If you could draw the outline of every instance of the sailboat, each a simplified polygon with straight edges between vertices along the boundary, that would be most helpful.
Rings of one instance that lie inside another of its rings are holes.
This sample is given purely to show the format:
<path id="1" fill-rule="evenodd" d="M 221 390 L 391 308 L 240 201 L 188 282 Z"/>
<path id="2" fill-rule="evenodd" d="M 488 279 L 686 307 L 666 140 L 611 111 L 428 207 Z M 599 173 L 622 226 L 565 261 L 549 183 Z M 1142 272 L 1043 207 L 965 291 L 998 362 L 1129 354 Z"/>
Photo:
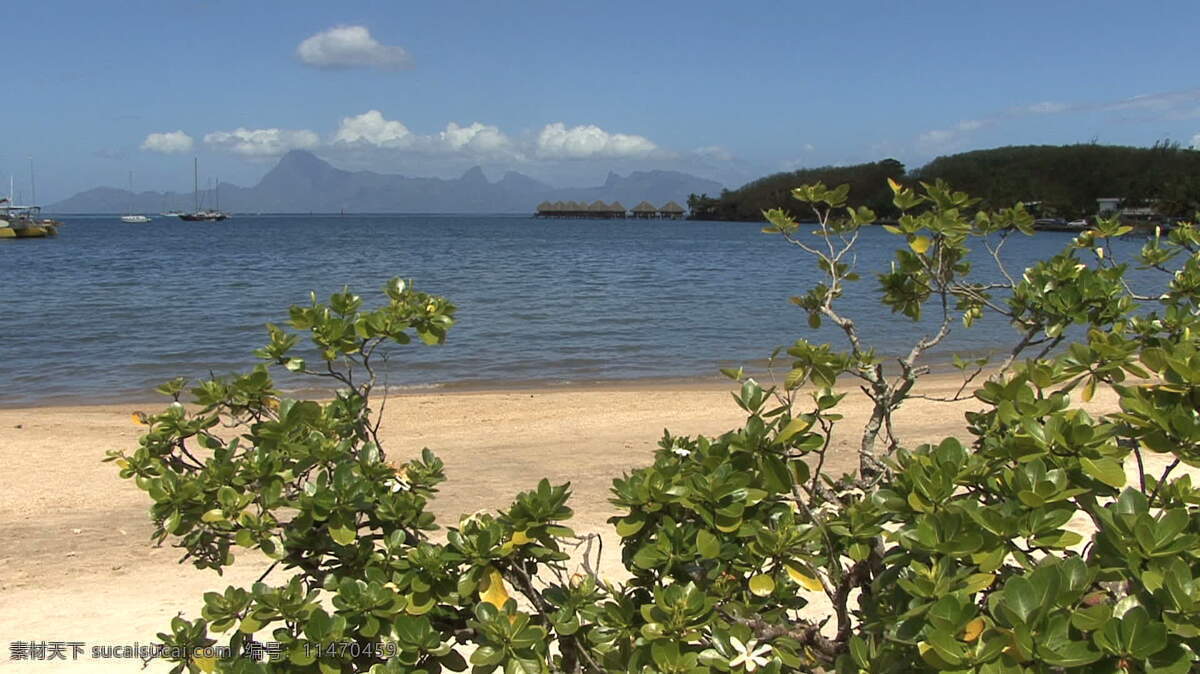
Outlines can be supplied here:
<path id="1" fill-rule="evenodd" d="M 179 214 L 179 219 L 187 221 L 220 221 L 225 220 L 228 216 L 224 213 L 218 210 L 207 209 L 201 210 L 199 206 L 198 185 L 198 159 L 194 158 L 194 211 L 191 213 L 183 213 Z"/>
<path id="2" fill-rule="evenodd" d="M 129 187 L 131 195 L 130 214 L 121 216 L 121 221 L 127 223 L 146 223 L 151 221 L 151 218 L 142 214 L 133 214 L 133 204 L 135 196 L 133 190 L 133 172 L 129 171 Z"/>

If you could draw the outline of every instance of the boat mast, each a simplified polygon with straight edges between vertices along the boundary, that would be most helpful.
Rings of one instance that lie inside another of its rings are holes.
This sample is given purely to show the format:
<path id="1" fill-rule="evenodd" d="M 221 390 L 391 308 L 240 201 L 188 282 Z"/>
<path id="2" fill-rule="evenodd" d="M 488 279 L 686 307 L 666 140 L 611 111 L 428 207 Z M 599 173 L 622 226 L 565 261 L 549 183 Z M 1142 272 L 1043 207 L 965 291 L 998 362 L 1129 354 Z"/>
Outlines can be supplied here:
<path id="1" fill-rule="evenodd" d="M 198 158 L 194 157 L 194 212 L 199 212 L 198 189 Z"/>
<path id="2" fill-rule="evenodd" d="M 36 194 L 36 187 L 34 171 L 34 163 L 33 158 L 32 156 L 29 157 L 31 190 L 31 205 L 37 205 Z"/>

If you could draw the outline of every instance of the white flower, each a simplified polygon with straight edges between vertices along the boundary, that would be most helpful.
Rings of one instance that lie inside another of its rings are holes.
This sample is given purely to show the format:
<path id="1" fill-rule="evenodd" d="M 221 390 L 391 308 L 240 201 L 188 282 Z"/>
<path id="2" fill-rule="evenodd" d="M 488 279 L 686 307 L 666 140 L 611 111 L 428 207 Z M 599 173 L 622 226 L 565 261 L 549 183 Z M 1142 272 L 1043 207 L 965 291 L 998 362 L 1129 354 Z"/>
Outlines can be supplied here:
<path id="1" fill-rule="evenodd" d="M 402 466 L 394 470 L 394 475 L 389 481 L 385 483 L 393 494 L 402 491 L 406 491 L 411 489 L 411 483 L 408 479 L 407 472 L 407 466 Z"/>
<path id="2" fill-rule="evenodd" d="M 758 645 L 757 639 L 751 639 L 746 643 L 741 642 L 737 637 L 730 637 L 730 643 L 738 654 L 729 664 L 732 669 L 742 665 L 747 672 L 753 672 L 760 667 L 764 667 L 771 661 L 764 656 L 771 652 L 771 646 L 767 644 Z"/>
<path id="3" fill-rule="evenodd" d="M 671 452 L 681 457 L 688 457 L 692 453 L 688 449 L 680 447 L 672 447 Z"/>

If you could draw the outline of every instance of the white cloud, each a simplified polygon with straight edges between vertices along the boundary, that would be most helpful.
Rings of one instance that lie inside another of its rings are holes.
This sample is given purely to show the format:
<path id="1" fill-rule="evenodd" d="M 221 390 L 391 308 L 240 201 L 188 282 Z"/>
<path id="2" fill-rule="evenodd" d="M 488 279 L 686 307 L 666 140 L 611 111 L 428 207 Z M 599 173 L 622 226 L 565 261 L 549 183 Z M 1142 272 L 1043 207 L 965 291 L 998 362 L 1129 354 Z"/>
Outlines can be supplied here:
<path id="1" fill-rule="evenodd" d="M 659 149 L 654 143 L 642 136 L 607 132 L 594 125 L 580 125 L 568 129 L 562 122 L 545 125 L 536 139 L 535 151 L 538 156 L 545 158 L 568 159 L 601 157 L 610 158 L 624 158 L 645 157 Z"/>
<path id="2" fill-rule="evenodd" d="M 431 155 L 452 155 L 500 159 L 525 160 L 532 156 L 541 159 L 623 158 L 635 159 L 664 154 L 654 143 L 641 136 L 609 133 L 592 124 L 570 128 L 561 123 L 547 124 L 533 139 L 515 140 L 496 126 L 476 121 L 466 126 L 450 121 L 441 132 L 430 135 L 414 134 L 402 121 L 386 119 L 380 110 L 370 110 L 362 114 L 343 118 L 332 138 L 331 144 L 367 149 L 374 148 L 402 150 Z"/>
<path id="3" fill-rule="evenodd" d="M 377 67 L 388 69 L 401 69 L 411 67 L 412 59 L 403 47 L 384 45 L 375 40 L 365 26 L 348 25 L 334 27 L 314 35 L 301 42 L 297 48 L 297 55 L 302 62 L 309 65 L 326 68 Z"/>
<path id="4" fill-rule="evenodd" d="M 721 146 L 709 146 L 701 147 L 694 150 L 694 154 L 699 157 L 716 161 L 733 161 L 734 155 L 729 150 Z"/>
<path id="5" fill-rule="evenodd" d="M 1196 133 L 1191 140 L 1191 148 L 1193 149 L 1200 150 L 1200 133 Z"/>
<path id="6" fill-rule="evenodd" d="M 953 146 L 960 133 L 954 129 L 935 129 L 920 134 L 917 139 L 917 143 L 923 150 L 933 152 L 943 151 Z"/>
<path id="7" fill-rule="evenodd" d="M 191 150 L 194 143 L 193 138 L 181 130 L 171 132 L 153 133 L 148 134 L 140 147 L 145 150 L 167 154 L 185 152 Z"/>
<path id="8" fill-rule="evenodd" d="M 452 151 L 463 152 L 484 155 L 491 155 L 504 153 L 512 148 L 512 144 L 509 138 L 495 126 L 487 125 L 477 122 L 465 127 L 461 127 L 451 121 L 439 135 L 441 142 Z"/>
<path id="9" fill-rule="evenodd" d="M 1022 111 L 1029 114 L 1052 114 L 1064 112 L 1072 107 L 1064 103 L 1048 101 L 1044 101 L 1024 107 Z"/>
<path id="10" fill-rule="evenodd" d="M 360 115 L 343 118 L 334 137 L 334 143 L 362 144 L 383 147 L 403 147 L 412 143 L 414 137 L 409 130 L 402 122 L 385 119 L 379 110 L 370 110 Z"/>
<path id="11" fill-rule="evenodd" d="M 318 134 L 308 130 L 290 130 L 274 128 L 264 129 L 251 129 L 239 128 L 233 131 L 217 131 L 205 135 L 204 142 L 247 158 L 266 158 L 279 156 L 293 149 L 310 149 L 316 147 L 320 141 Z"/>
<path id="12" fill-rule="evenodd" d="M 965 137 L 971 133 L 985 127 L 996 123 L 996 119 L 971 119 L 960 121 L 952 127 L 927 131 L 918 136 L 916 144 L 921 151 L 932 153 L 945 152 L 961 146 Z"/>

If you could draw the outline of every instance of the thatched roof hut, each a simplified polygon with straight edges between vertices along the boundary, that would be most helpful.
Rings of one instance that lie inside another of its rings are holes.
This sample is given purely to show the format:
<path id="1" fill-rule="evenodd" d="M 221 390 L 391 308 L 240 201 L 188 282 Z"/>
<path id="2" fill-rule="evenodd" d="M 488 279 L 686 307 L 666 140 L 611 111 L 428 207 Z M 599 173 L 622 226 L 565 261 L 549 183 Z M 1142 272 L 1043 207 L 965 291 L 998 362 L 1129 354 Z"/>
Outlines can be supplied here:
<path id="1" fill-rule="evenodd" d="M 543 202 L 537 206 L 537 217 L 572 218 L 606 219 L 611 218 L 627 218 L 626 208 L 619 202 L 614 202 L 610 205 L 601 200 L 597 200 L 590 204 L 573 201 L 558 201 L 553 203 Z M 647 203 L 648 217 L 654 217 L 657 213 L 652 206 Z"/>
<path id="2" fill-rule="evenodd" d="M 673 201 L 670 201 L 658 210 L 664 217 L 668 217 L 673 219 L 682 217 L 684 215 L 685 211 L 680 205 Z"/>
<path id="3" fill-rule="evenodd" d="M 658 209 L 647 201 L 642 201 L 631 209 L 635 218 L 652 218 L 658 216 Z"/>

